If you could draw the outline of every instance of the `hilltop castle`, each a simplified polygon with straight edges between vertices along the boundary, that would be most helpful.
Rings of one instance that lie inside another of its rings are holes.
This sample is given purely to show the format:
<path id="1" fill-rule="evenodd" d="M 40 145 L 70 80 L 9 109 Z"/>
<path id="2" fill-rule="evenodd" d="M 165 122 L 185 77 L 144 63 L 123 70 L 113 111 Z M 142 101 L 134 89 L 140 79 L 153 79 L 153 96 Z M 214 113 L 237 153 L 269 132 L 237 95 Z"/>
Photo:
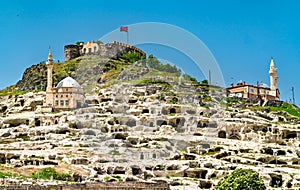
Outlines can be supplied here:
<path id="1" fill-rule="evenodd" d="M 227 93 L 228 97 L 234 97 L 250 99 L 261 99 L 265 101 L 270 100 L 280 100 L 280 93 L 278 87 L 278 79 L 277 72 L 273 58 L 272 58 L 270 62 L 270 68 L 269 72 L 270 78 L 270 87 L 264 86 L 266 85 L 257 84 L 256 86 L 247 84 L 244 82 L 240 82 L 236 85 L 232 84 L 231 87 L 227 88 Z"/>
<path id="2" fill-rule="evenodd" d="M 99 55 L 100 57 L 116 59 L 120 57 L 124 54 L 130 52 L 136 52 L 138 53 L 140 57 L 146 57 L 146 53 L 139 49 L 134 46 L 129 45 L 121 42 L 114 41 L 111 43 L 104 44 L 100 42 L 95 42 L 91 41 L 93 42 L 88 42 L 85 44 L 82 43 L 78 45 L 76 44 L 72 44 L 64 46 L 64 60 L 67 61 L 71 60 L 77 57 L 84 55 L 90 55 L 94 54 L 95 55 Z"/>

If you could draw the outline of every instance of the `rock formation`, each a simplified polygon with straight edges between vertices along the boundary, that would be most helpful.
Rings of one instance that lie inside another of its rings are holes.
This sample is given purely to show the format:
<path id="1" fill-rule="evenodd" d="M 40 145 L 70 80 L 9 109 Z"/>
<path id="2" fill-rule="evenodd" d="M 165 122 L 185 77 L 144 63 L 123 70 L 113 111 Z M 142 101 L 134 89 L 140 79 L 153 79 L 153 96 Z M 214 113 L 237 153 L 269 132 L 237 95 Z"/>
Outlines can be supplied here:
<path id="1" fill-rule="evenodd" d="M 132 65 L 124 68 L 113 80 L 97 83 L 97 94 L 86 96 L 86 107 L 71 111 L 61 111 L 50 113 L 43 112 L 44 92 L 29 92 L 23 95 L 13 95 L 0 97 L 0 155 L 1 171 L 10 172 L 17 176 L 21 174 L 29 178 L 5 178 L 5 183 L 20 183 L 28 182 L 32 173 L 46 167 L 51 167 L 61 172 L 71 174 L 75 182 L 148 182 L 168 184 L 172 190 L 183 186 L 187 189 L 203 188 L 208 189 L 213 188 L 220 178 L 238 168 L 250 168 L 258 172 L 263 179 L 267 187 L 271 189 L 277 187 L 284 189 L 291 188 L 296 189 L 300 188 L 300 178 L 299 174 L 300 162 L 299 140 L 300 136 L 300 119 L 283 111 L 272 112 L 263 108 L 259 109 L 252 106 L 244 107 L 238 102 L 232 105 L 225 97 L 222 89 L 208 89 L 207 85 L 196 84 L 190 81 L 185 80 L 175 75 L 166 77 L 165 73 L 155 76 L 152 69 Z M 31 180 L 33 184 L 48 183 L 38 180 Z"/>

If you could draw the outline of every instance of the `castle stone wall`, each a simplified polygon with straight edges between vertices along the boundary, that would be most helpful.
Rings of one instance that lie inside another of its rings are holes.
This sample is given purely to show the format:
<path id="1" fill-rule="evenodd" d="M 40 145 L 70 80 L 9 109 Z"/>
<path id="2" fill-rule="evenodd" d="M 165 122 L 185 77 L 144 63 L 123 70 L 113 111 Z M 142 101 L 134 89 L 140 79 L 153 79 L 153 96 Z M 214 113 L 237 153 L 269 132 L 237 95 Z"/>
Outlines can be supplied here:
<path id="1" fill-rule="evenodd" d="M 111 58 L 116 59 L 122 56 L 122 54 L 129 53 L 127 52 L 133 51 L 139 53 L 140 57 L 145 56 L 146 56 L 146 53 L 139 49 L 134 46 L 133 46 L 120 42 L 115 41 L 111 43 L 104 44 L 93 42 L 94 43 L 89 42 L 85 45 L 79 45 L 73 44 L 64 46 L 64 57 L 65 61 L 68 61 L 73 59 L 82 55 L 91 55 L 91 54 L 95 55 L 99 55 L 100 57 L 107 58 Z M 93 49 L 89 50 L 88 45 L 92 45 L 91 44 L 95 47 L 97 46 L 97 48 L 91 48 Z"/>
<path id="2" fill-rule="evenodd" d="M 72 45 L 68 45 L 64 46 L 64 60 L 67 61 L 68 61 L 80 56 L 80 51 L 82 47 L 81 45 L 71 44 Z"/>

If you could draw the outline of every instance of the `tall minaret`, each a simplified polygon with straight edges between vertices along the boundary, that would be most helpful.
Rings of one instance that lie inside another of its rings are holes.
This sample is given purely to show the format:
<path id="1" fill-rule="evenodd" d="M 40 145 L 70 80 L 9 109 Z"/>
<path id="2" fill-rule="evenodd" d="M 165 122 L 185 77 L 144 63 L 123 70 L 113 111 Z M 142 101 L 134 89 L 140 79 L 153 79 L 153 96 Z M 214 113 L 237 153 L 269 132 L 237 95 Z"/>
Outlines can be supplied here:
<path id="1" fill-rule="evenodd" d="M 53 60 L 52 56 L 51 49 L 49 49 L 48 58 L 46 65 L 47 67 L 47 87 L 46 92 L 52 92 L 53 84 Z"/>
<path id="2" fill-rule="evenodd" d="M 275 93 L 278 88 L 278 78 L 277 73 L 274 62 L 273 58 L 271 58 L 270 67 L 269 73 L 270 77 L 270 89 L 271 91 L 275 91 Z"/>

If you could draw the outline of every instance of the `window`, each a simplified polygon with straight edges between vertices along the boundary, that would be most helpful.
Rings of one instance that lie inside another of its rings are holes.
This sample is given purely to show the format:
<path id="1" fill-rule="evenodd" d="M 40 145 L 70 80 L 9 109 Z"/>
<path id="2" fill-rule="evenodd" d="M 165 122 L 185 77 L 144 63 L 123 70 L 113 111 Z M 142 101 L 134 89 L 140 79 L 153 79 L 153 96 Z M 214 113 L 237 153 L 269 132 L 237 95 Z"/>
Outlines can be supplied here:
<path id="1" fill-rule="evenodd" d="M 157 154 L 153 153 L 152 158 L 156 159 L 156 155 Z"/>
<path id="2" fill-rule="evenodd" d="M 250 92 L 253 93 L 254 93 L 254 89 L 252 88 L 250 88 Z"/>
<path id="3" fill-rule="evenodd" d="M 63 95 L 60 96 L 63 97 Z"/>
<path id="4" fill-rule="evenodd" d="M 64 100 L 60 100 L 60 105 L 63 106 L 64 106 Z"/>
<path id="5" fill-rule="evenodd" d="M 68 97 L 68 95 L 65 96 Z"/>
<path id="6" fill-rule="evenodd" d="M 59 101 L 57 100 L 55 100 L 55 106 L 58 106 L 59 105 Z"/>
<path id="7" fill-rule="evenodd" d="M 248 93 L 246 92 L 248 92 L 248 88 L 246 87 L 244 87 L 244 92 Z"/>
<path id="8" fill-rule="evenodd" d="M 69 104 L 69 100 L 65 100 L 65 105 L 68 106 Z"/>
<path id="9" fill-rule="evenodd" d="M 56 95 L 56 98 L 58 98 L 58 95 Z"/>

